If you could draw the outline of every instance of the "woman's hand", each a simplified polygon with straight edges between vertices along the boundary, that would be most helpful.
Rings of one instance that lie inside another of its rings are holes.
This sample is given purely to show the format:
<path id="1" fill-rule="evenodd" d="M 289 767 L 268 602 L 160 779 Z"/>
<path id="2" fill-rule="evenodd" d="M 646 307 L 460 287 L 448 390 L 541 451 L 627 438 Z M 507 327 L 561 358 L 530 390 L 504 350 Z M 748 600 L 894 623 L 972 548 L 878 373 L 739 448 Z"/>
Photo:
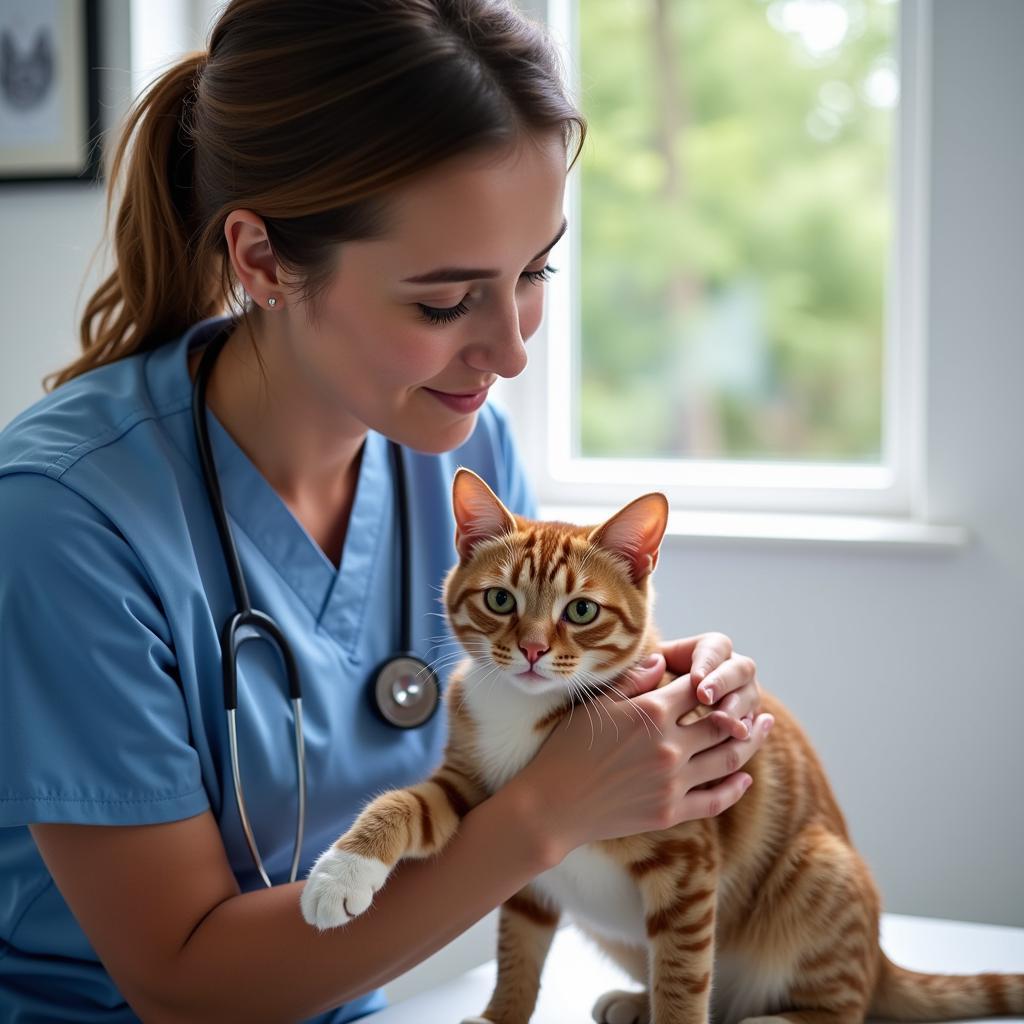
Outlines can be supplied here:
<path id="1" fill-rule="evenodd" d="M 593 698 L 557 724 L 532 761 L 508 784 L 520 787 L 532 807 L 538 825 L 555 845 L 561 857 L 582 843 L 667 828 L 681 822 L 719 814 L 738 801 L 752 778 L 739 770 L 760 748 L 773 722 L 772 715 L 758 715 L 747 736 L 725 738 L 715 715 L 687 727 L 676 723 L 698 705 L 689 679 L 657 687 L 665 672 L 664 656 L 657 654 L 652 667 L 638 667 L 629 673 L 624 693 Z M 676 664 L 712 677 L 711 686 L 743 690 L 741 701 L 758 693 L 750 670 L 742 661 L 728 669 L 723 639 L 716 633 L 707 644 L 703 638 L 666 644 Z"/>
<path id="2" fill-rule="evenodd" d="M 705 705 L 719 704 L 709 718 L 734 738 L 745 738 L 761 707 L 761 693 L 757 678 L 756 664 L 752 659 L 734 652 L 731 639 L 722 633 L 710 632 L 691 637 L 659 643 L 659 649 L 665 658 L 667 670 L 695 689 L 698 700 Z"/>

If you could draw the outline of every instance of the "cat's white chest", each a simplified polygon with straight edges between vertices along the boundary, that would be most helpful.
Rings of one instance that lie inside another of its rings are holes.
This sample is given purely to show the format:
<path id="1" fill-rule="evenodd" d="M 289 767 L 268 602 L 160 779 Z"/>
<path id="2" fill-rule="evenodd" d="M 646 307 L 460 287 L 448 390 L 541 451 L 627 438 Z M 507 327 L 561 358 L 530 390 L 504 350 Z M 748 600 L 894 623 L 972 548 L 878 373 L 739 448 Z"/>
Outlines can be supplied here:
<path id="1" fill-rule="evenodd" d="M 566 910 L 580 923 L 611 938 L 635 945 L 646 945 L 645 917 L 639 889 L 624 869 L 599 849 L 585 845 L 570 852 L 558 866 L 536 877 L 531 884 L 556 904 Z"/>
<path id="2" fill-rule="evenodd" d="M 565 700 L 564 694 L 529 694 L 517 689 L 514 685 L 496 674 L 494 668 L 473 666 L 463 682 L 464 701 L 475 723 L 475 762 L 488 789 L 492 793 L 503 786 L 533 758 L 546 736 L 535 732 L 534 724 Z"/>
<path id="3" fill-rule="evenodd" d="M 535 755 L 545 737 L 534 729 L 535 723 L 564 701 L 564 694 L 527 694 L 494 674 L 493 668 L 473 667 L 464 680 L 464 700 L 476 726 L 476 766 L 490 791 L 496 791 L 523 768 Z M 644 914 L 639 891 L 625 870 L 598 849 L 583 845 L 573 851 L 555 868 L 537 877 L 532 884 L 543 894 L 582 923 L 610 937 L 636 944 L 645 944 Z"/>

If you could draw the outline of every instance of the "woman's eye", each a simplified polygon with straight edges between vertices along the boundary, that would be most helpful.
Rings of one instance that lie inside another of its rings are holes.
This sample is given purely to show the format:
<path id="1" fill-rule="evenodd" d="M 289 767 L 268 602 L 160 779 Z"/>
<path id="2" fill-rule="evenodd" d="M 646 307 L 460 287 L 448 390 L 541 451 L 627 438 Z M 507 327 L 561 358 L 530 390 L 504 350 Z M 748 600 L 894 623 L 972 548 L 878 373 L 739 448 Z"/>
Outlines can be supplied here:
<path id="1" fill-rule="evenodd" d="M 468 308 L 463 300 L 454 307 L 446 308 L 437 308 L 418 303 L 416 303 L 422 314 L 421 319 L 432 324 L 443 324 L 451 322 L 468 312 Z"/>
<path id="2" fill-rule="evenodd" d="M 433 307 L 420 303 L 416 304 L 421 314 L 419 319 L 428 323 L 436 325 L 448 324 L 470 311 L 464 300 L 452 307 L 443 308 Z M 552 273 L 557 273 L 557 268 L 547 265 L 539 271 L 524 271 L 520 276 L 530 282 L 536 284 L 549 280 Z"/>
<path id="3" fill-rule="evenodd" d="M 583 599 L 577 599 L 569 604 L 564 614 L 569 621 L 578 625 L 585 625 L 594 621 L 599 611 L 599 605 L 594 601 Z"/>
<path id="4" fill-rule="evenodd" d="M 526 278 L 532 283 L 539 283 L 549 280 L 551 275 L 557 272 L 557 268 L 547 265 L 538 271 L 524 271 L 521 276 Z"/>
<path id="5" fill-rule="evenodd" d="M 514 597 L 510 592 L 503 588 L 491 587 L 485 593 L 485 603 L 488 609 L 498 614 L 507 614 L 513 611 L 516 605 Z"/>

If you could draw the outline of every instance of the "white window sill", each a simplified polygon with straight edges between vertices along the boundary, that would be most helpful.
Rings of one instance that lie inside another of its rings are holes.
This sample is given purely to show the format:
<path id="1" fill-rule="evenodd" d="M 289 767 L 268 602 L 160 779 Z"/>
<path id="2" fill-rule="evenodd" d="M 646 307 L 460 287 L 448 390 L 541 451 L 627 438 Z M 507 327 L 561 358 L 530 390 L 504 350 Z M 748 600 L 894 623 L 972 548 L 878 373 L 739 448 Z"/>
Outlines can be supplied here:
<path id="1" fill-rule="evenodd" d="M 740 512 L 672 511 L 665 536 L 683 539 L 826 544 L 872 548 L 915 548 L 951 550 L 965 547 L 970 539 L 967 529 L 959 525 L 939 524 L 909 518 Z M 540 519 L 586 524 L 600 524 L 614 514 L 619 507 L 591 505 L 551 505 L 540 505 Z"/>

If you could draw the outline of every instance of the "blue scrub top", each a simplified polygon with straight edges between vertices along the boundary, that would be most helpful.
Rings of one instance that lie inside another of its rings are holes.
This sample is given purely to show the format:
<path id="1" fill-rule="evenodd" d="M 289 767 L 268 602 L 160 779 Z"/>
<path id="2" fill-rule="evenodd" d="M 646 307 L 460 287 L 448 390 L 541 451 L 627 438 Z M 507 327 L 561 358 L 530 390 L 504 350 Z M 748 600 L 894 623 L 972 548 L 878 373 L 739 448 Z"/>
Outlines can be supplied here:
<path id="1" fill-rule="evenodd" d="M 0 1020 L 7 1022 L 136 1020 L 54 885 L 26 826 L 34 822 L 138 825 L 186 818 L 211 808 L 242 891 L 262 886 L 242 834 L 233 791 L 222 690 L 219 634 L 235 603 L 200 471 L 192 424 L 187 354 L 230 321 L 222 316 L 201 321 L 175 341 L 88 372 L 55 390 L 16 417 L 0 434 Z M 448 725 L 443 709 L 415 731 L 394 729 L 377 718 L 367 694 L 374 668 L 399 648 L 400 578 L 398 527 L 386 437 L 368 432 L 339 572 L 208 409 L 212 445 L 226 507 L 253 605 L 277 619 L 294 649 L 302 681 L 308 796 L 300 878 L 376 792 L 422 780 L 441 759 Z M 454 651 L 441 613 L 440 584 L 456 558 L 450 498 L 454 470 L 463 464 L 481 475 L 511 510 L 533 517 L 535 507 L 502 413 L 485 404 L 469 441 L 441 456 L 405 450 L 411 527 L 411 616 L 414 650 L 429 662 Z M 240 663 L 238 729 L 244 792 L 256 839 L 272 881 L 287 880 L 293 849 L 296 791 L 291 710 L 276 653 L 259 643 L 243 645 Z M 384 1006 L 380 990 L 315 1020 L 341 1024 Z"/>

